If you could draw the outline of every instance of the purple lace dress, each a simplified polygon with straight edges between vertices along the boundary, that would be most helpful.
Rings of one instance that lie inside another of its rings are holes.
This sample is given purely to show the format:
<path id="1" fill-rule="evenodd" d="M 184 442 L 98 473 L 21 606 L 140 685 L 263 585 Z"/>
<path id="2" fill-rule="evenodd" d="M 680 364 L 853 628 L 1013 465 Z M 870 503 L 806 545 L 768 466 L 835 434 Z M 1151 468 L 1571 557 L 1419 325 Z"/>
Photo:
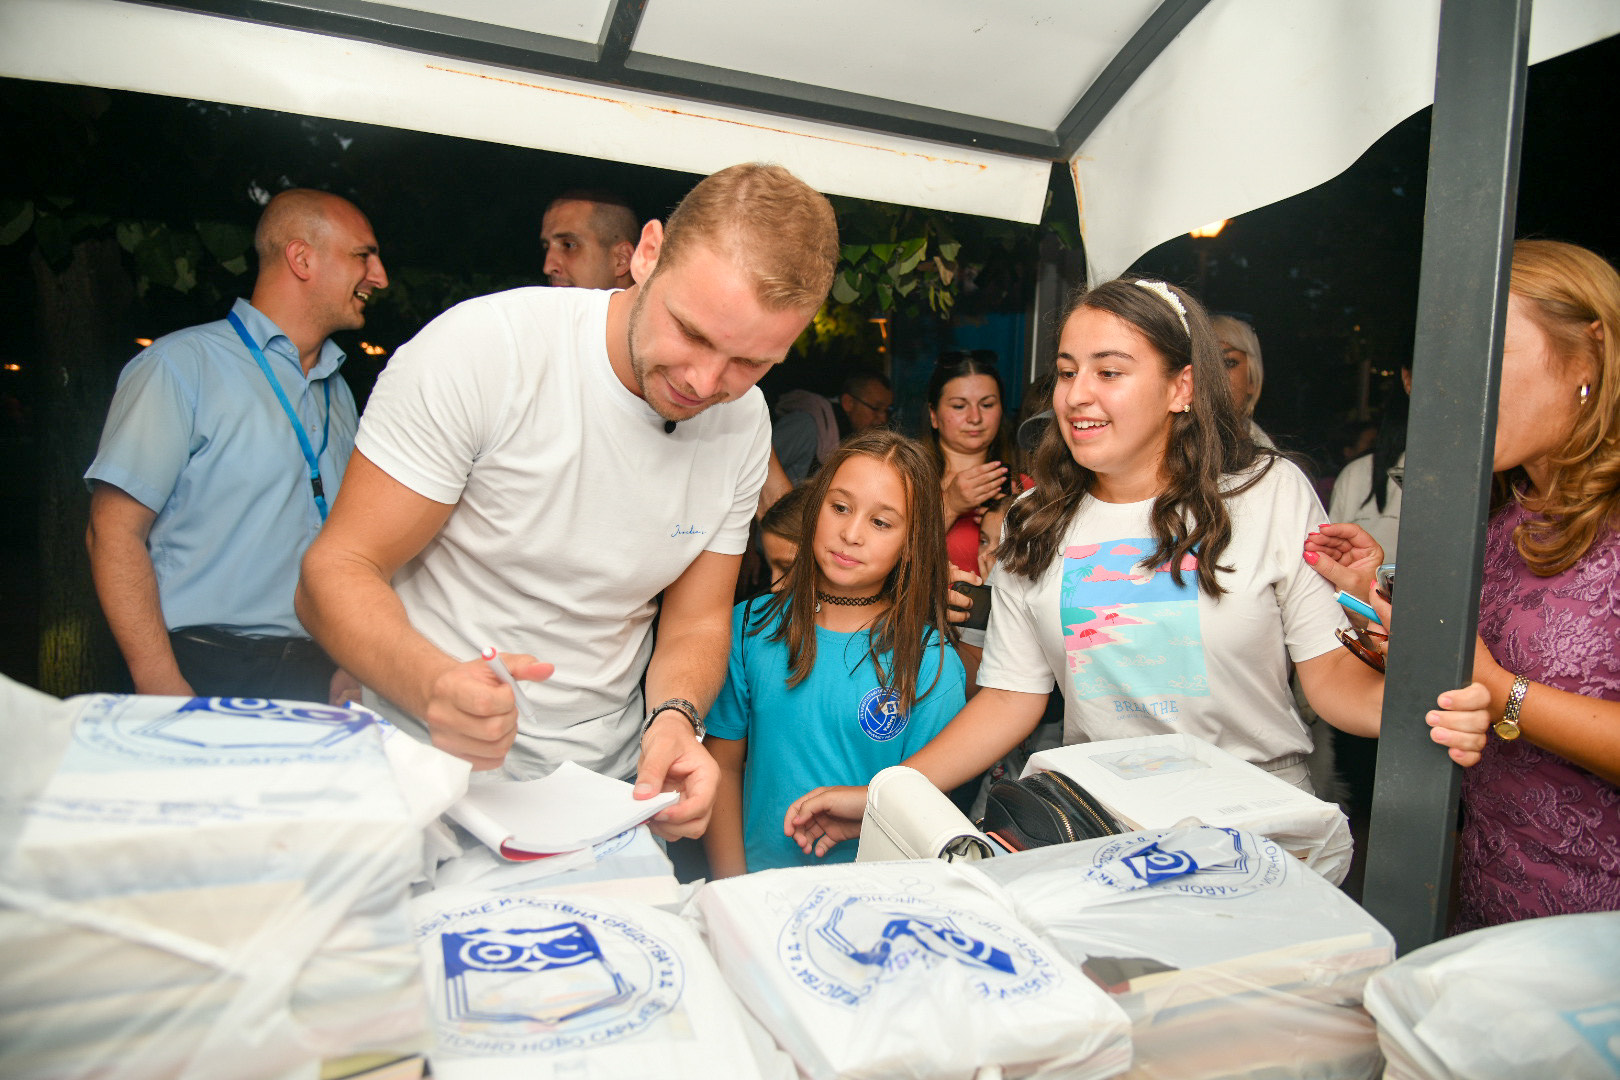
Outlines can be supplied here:
<path id="1" fill-rule="evenodd" d="M 1522 738 L 1508 742 L 1491 735 L 1480 763 L 1464 773 L 1458 911 L 1454 931 L 1459 932 L 1531 917 L 1620 909 L 1620 788 Z M 1529 516 L 1513 503 L 1495 515 L 1488 528 L 1481 600 L 1480 634 L 1496 661 L 1509 671 L 1562 690 L 1610 700 L 1620 700 L 1620 533 L 1603 535 L 1577 564 L 1558 576 L 1543 579 L 1532 574 L 1513 546 L 1512 531 Z"/>

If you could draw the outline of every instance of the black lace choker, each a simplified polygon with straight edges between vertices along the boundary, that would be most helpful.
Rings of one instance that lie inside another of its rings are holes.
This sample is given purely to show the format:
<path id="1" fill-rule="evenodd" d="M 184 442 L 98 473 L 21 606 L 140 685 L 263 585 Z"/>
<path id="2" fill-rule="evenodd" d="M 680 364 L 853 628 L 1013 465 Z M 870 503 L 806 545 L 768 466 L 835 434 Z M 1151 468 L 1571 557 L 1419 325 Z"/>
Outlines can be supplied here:
<path id="1" fill-rule="evenodd" d="M 839 606 L 860 607 L 869 606 L 879 602 L 882 598 L 882 592 L 864 597 L 847 597 L 830 595 L 818 590 L 815 595 L 817 602 L 815 611 L 819 613 L 821 604 L 826 603 Z"/>

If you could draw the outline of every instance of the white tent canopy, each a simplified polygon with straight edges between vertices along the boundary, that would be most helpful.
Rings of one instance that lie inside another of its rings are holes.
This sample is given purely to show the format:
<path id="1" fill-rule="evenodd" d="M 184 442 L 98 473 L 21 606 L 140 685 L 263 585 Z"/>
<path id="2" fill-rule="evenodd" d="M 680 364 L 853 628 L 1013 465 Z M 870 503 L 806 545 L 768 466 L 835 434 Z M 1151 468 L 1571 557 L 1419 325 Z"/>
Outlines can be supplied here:
<path id="1" fill-rule="evenodd" d="M 394 0 L 241 0 L 160 6 L 123 0 L 5 0 L 0 5 L 0 74 L 218 101 L 446 134 L 704 174 L 741 160 L 777 160 L 826 192 L 1034 223 L 1041 217 L 1052 161 L 1067 161 L 1074 176 L 1092 278 L 1113 276 L 1151 247 L 1194 226 L 1261 206 L 1321 183 L 1344 169 L 1390 126 L 1432 101 L 1439 0 L 891 0 L 881 5 L 844 0 L 792 4 L 749 0 Z M 1537 0 L 1531 39 L 1532 63 L 1620 32 L 1620 0 Z M 255 21 L 207 13 L 218 6 Z"/>

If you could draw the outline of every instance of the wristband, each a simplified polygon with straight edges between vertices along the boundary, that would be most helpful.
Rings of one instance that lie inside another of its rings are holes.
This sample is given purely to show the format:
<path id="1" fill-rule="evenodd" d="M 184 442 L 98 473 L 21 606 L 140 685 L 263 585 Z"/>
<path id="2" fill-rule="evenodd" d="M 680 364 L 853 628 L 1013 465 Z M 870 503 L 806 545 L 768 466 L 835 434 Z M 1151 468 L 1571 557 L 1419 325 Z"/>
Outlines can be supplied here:
<path id="1" fill-rule="evenodd" d="M 656 706 L 650 711 L 641 731 L 641 735 L 643 739 L 657 716 L 664 711 L 675 711 L 681 713 L 691 725 L 697 739 L 701 741 L 706 733 L 706 728 L 694 704 L 684 699 L 670 698 Z"/>

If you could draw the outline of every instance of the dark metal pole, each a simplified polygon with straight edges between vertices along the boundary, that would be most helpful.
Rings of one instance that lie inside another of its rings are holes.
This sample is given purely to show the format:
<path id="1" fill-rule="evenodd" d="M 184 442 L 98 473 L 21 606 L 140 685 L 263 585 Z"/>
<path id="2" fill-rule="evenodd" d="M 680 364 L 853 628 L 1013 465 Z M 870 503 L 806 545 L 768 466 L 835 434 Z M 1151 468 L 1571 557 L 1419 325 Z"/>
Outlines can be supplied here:
<path id="1" fill-rule="evenodd" d="M 1471 681 L 1517 184 L 1531 0 L 1445 0 L 1442 4 L 1413 371 L 1414 378 L 1400 529 L 1399 599 L 1380 738 L 1364 904 L 1393 934 L 1402 953 L 1437 940 L 1446 930 L 1461 774 L 1430 737 L 1424 718 L 1440 693 Z"/>

